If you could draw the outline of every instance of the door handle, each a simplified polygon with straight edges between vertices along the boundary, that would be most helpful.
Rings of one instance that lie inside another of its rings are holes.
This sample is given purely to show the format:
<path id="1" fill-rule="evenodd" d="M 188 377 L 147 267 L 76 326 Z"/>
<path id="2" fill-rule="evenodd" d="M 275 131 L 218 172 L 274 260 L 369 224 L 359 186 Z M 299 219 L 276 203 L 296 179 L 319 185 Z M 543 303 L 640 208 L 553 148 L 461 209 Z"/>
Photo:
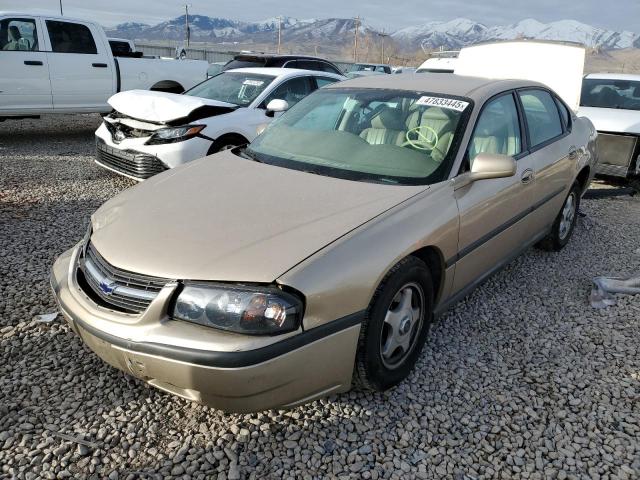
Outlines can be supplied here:
<path id="1" fill-rule="evenodd" d="M 105 63 L 92 63 L 92 66 L 96 68 L 106 68 L 109 66 Z"/>
<path id="2" fill-rule="evenodd" d="M 572 145 L 569 150 L 568 156 L 570 160 L 574 160 L 578 158 L 578 152 L 577 147 L 573 146 Z"/>
<path id="3" fill-rule="evenodd" d="M 25 65 L 32 66 L 43 66 L 43 62 L 42 61 L 26 60 L 24 62 Z"/>
<path id="4" fill-rule="evenodd" d="M 523 172 L 523 173 L 521 177 L 521 181 L 523 184 L 527 184 L 531 183 L 534 179 L 535 175 L 534 176 L 534 172 L 532 169 L 528 169 Z"/>

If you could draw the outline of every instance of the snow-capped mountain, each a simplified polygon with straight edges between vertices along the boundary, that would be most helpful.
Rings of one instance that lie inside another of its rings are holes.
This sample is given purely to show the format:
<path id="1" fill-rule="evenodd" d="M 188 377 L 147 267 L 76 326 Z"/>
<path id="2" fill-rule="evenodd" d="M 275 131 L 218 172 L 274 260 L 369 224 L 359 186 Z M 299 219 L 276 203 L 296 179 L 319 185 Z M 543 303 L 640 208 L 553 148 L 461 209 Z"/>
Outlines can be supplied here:
<path id="1" fill-rule="evenodd" d="M 414 50 L 420 48 L 435 48 L 456 49 L 483 41 L 508 40 L 521 38 L 578 42 L 590 47 L 606 49 L 619 49 L 640 46 L 640 35 L 627 31 L 615 31 L 598 28 L 572 20 L 565 20 L 548 23 L 542 23 L 533 19 L 527 19 L 512 25 L 491 27 L 465 18 L 460 18 L 445 22 L 432 22 L 399 30 L 391 35 L 398 47 L 404 50 Z M 278 27 L 278 18 L 272 18 L 257 22 L 248 22 L 190 14 L 191 39 L 195 41 L 227 41 L 272 43 Z M 346 46 L 353 42 L 355 20 L 338 18 L 301 20 L 290 17 L 282 17 L 282 34 L 285 42 L 311 42 L 319 44 Z M 150 40 L 182 40 L 185 36 L 185 17 L 181 16 L 154 26 L 137 23 L 127 23 L 119 25 L 107 33 L 111 36 Z M 375 37 L 378 32 L 371 26 L 364 24 L 359 27 L 361 35 Z"/>
<path id="2" fill-rule="evenodd" d="M 501 40 L 511 40 L 520 38 L 577 42 L 590 47 L 597 47 L 605 49 L 618 49 L 631 47 L 640 38 L 637 34 L 626 31 L 617 32 L 598 28 L 572 20 L 563 20 L 545 24 L 533 19 L 527 19 L 512 25 L 488 27 L 468 19 L 461 18 L 446 22 L 431 22 L 421 26 L 405 28 L 394 33 L 392 37 L 403 46 L 416 48 L 422 46 L 426 48 L 458 48 L 482 41 Z"/>

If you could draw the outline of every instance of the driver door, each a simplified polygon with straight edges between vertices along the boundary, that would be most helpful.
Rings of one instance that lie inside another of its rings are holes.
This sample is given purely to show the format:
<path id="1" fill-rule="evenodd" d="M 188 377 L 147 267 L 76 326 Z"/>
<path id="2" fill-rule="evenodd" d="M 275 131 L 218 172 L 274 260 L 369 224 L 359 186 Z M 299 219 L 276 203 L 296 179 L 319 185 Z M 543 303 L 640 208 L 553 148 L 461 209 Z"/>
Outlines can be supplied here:
<path id="1" fill-rule="evenodd" d="M 481 153 L 488 153 L 509 155 L 517 159 L 517 174 L 512 177 L 477 181 L 456 190 L 455 194 L 460 216 L 459 243 L 456 263 L 453 294 L 472 287 L 506 263 L 530 241 L 533 234 L 532 222 L 529 213 L 534 202 L 535 166 L 532 159 L 523 149 L 524 134 L 513 91 L 491 99 L 486 103 L 478 119 L 466 153 L 468 161 L 466 169 L 470 168 L 475 157 Z"/>

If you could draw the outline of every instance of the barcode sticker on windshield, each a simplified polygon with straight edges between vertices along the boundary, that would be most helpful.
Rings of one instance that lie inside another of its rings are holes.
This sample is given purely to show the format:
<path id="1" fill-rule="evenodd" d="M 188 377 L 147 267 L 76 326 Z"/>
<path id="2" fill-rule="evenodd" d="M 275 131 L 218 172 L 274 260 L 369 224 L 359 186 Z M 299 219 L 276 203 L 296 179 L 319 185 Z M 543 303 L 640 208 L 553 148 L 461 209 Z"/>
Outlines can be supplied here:
<path id="1" fill-rule="evenodd" d="M 263 85 L 264 83 L 264 81 L 256 80 L 245 80 L 243 83 L 243 85 L 251 86 L 255 86 L 258 87 Z"/>
<path id="2" fill-rule="evenodd" d="M 423 96 L 415 103 L 418 105 L 439 107 L 459 111 L 457 112 L 462 112 L 468 107 L 469 103 L 464 101 L 441 97 L 437 97 Z"/>

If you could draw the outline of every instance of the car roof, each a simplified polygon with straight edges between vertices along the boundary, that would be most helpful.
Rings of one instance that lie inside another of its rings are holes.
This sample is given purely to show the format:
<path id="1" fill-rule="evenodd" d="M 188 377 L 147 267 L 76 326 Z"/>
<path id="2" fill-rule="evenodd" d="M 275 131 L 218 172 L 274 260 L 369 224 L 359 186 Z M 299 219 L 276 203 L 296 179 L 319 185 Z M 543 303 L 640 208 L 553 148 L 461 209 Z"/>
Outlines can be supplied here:
<path id="1" fill-rule="evenodd" d="M 281 77 L 296 76 L 302 74 L 311 74 L 315 76 L 328 76 L 334 78 L 344 78 L 342 76 L 328 72 L 314 71 L 310 70 L 289 68 L 271 67 L 249 67 L 245 68 L 240 68 L 227 70 L 225 73 L 230 72 L 238 72 L 271 76 L 275 78 Z"/>
<path id="2" fill-rule="evenodd" d="M 640 81 L 640 75 L 636 74 L 612 73 L 593 73 L 585 76 L 585 78 L 590 79 L 618 80 L 625 80 Z"/>
<path id="3" fill-rule="evenodd" d="M 503 91 L 526 87 L 545 87 L 540 83 L 523 80 L 495 80 L 486 78 L 462 76 L 453 74 L 441 73 L 434 74 L 427 73 L 419 75 L 376 75 L 359 77 L 325 87 L 330 89 L 343 88 L 359 88 L 401 90 L 416 92 L 425 92 L 466 97 L 470 98 L 482 104 L 487 99 Z"/>
<path id="4" fill-rule="evenodd" d="M 36 12 L 28 13 L 24 12 L 6 11 L 0 11 L 0 17 L 30 18 L 43 18 L 61 21 L 65 21 L 83 23 L 97 25 L 97 23 L 91 20 L 84 19 L 64 16 L 55 15 L 49 14 L 45 12 Z"/>
<path id="5" fill-rule="evenodd" d="M 280 59 L 286 60 L 289 59 L 307 59 L 328 61 L 324 59 L 319 57 L 306 55 L 282 54 L 276 54 L 254 53 L 246 53 L 233 56 L 235 57 L 233 58 L 238 60 L 243 59 L 258 58 L 267 60 Z"/>

